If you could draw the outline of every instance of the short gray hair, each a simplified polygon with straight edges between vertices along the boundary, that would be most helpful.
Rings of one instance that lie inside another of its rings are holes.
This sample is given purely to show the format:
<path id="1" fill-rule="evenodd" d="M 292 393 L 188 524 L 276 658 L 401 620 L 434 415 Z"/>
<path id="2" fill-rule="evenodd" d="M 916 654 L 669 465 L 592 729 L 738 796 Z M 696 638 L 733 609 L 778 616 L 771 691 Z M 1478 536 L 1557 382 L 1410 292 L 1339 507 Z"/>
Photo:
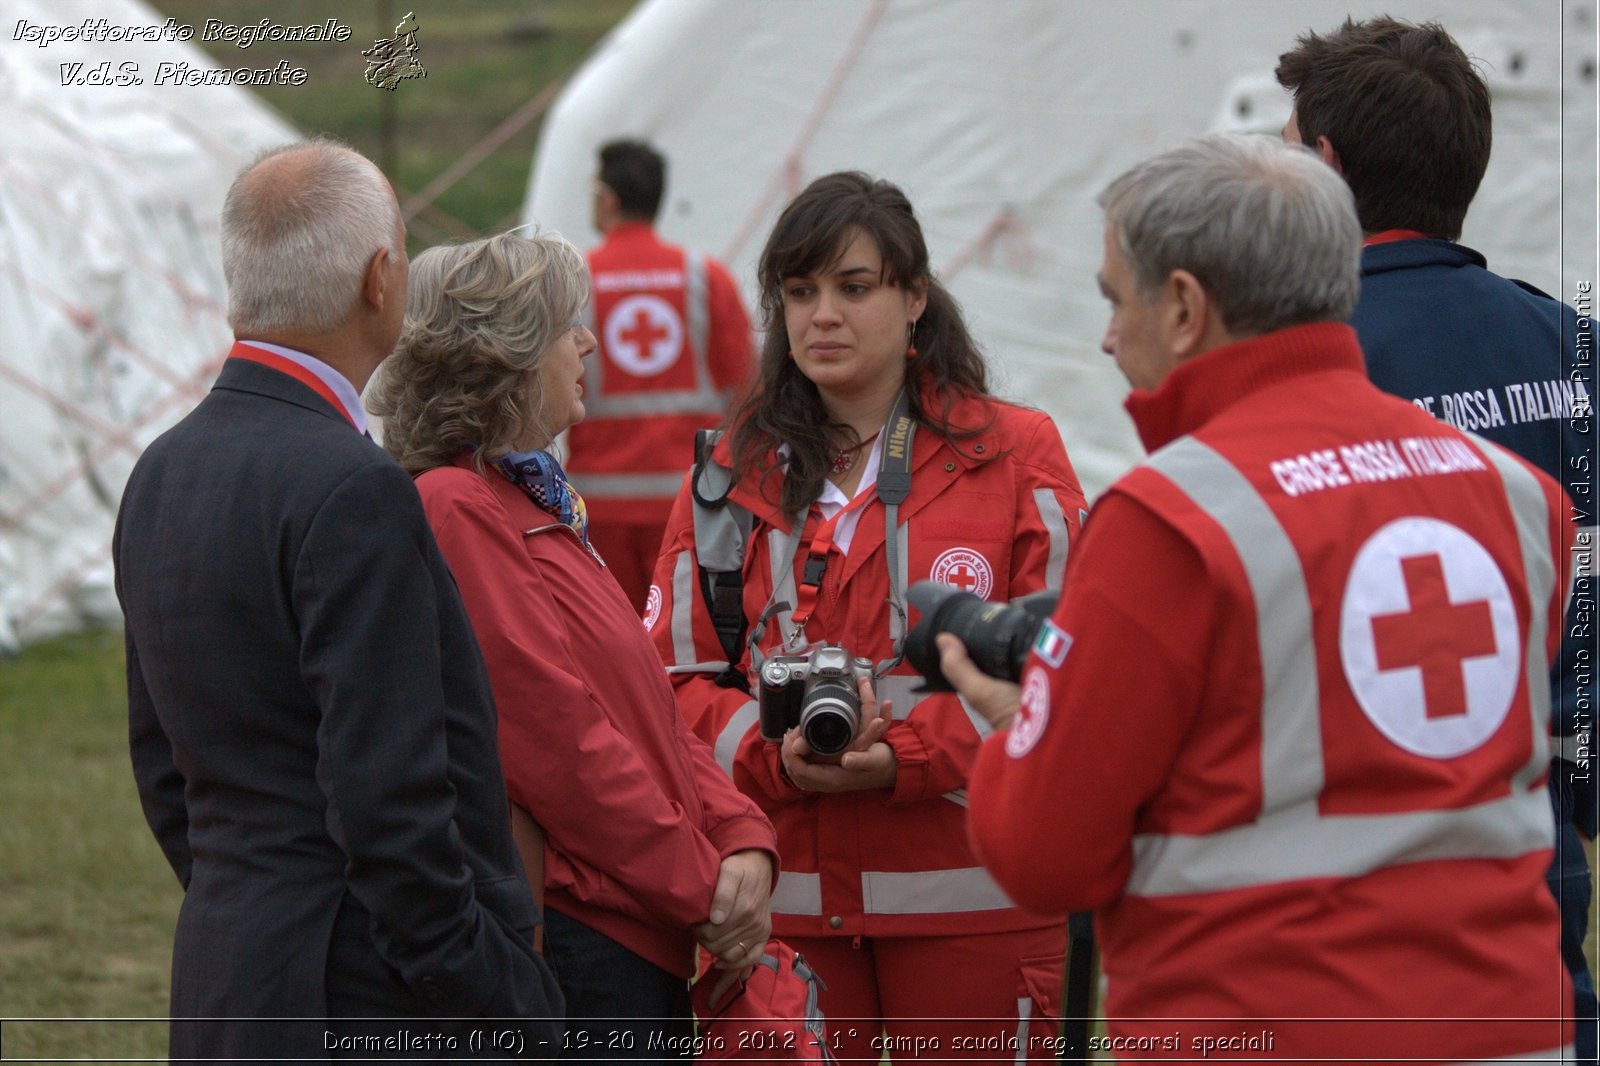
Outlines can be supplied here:
<path id="1" fill-rule="evenodd" d="M 373 254 L 382 248 L 399 257 L 400 212 L 386 180 L 374 164 L 348 147 L 331 140 L 320 139 L 281 146 L 265 152 L 239 174 L 226 196 L 221 225 L 224 271 L 229 293 L 228 323 L 237 336 L 260 337 L 284 331 L 330 333 L 347 320 L 357 300 L 365 271 Z"/>
<path id="2" fill-rule="evenodd" d="M 1361 234 L 1350 189 L 1338 174 L 1309 150 L 1261 134 L 1221 133 L 1194 139 L 1141 163 L 1110 183 L 1098 200 L 1142 296 L 1152 297 L 1175 269 L 1191 272 L 1216 302 L 1225 329 L 1241 338 L 1310 322 L 1348 320 L 1359 294 Z"/>
<path id="3" fill-rule="evenodd" d="M 582 252 L 558 234 L 504 235 L 457 245 L 429 248 L 412 261 L 404 324 L 394 353 L 384 362 L 368 398 L 371 411 L 384 419 L 383 445 L 413 474 L 447 463 L 463 451 L 472 450 L 478 465 L 507 453 L 526 432 L 547 440 L 553 435 L 535 421 L 540 404 L 536 375 L 553 343 L 579 320 L 589 295 L 588 267 Z"/>

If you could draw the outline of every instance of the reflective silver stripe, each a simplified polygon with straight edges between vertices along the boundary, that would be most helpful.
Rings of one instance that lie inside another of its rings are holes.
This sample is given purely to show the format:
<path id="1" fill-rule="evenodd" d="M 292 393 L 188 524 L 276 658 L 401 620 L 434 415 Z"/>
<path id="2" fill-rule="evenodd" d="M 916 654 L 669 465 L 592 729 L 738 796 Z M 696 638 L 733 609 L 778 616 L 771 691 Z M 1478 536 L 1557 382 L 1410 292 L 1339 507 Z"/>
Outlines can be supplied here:
<path id="1" fill-rule="evenodd" d="M 818 916 L 822 914 L 820 887 L 820 875 L 815 873 L 800 873 L 783 870 L 780 874 L 771 897 L 770 910 L 775 914 Z"/>
<path id="2" fill-rule="evenodd" d="M 1010 909 L 1014 905 L 982 867 L 917 872 L 893 872 L 863 871 L 861 875 L 862 895 L 865 914 L 936 914 Z"/>
<path id="3" fill-rule="evenodd" d="M 958 696 L 959 703 L 980 739 L 986 739 L 994 733 L 994 727 L 987 719 L 970 704 L 965 696 Z"/>
<path id="4" fill-rule="evenodd" d="M 573 483 L 583 497 L 595 499 L 675 497 L 682 485 L 687 472 L 679 471 L 670 473 L 652 474 L 611 474 L 585 473 L 573 475 Z"/>
<path id="5" fill-rule="evenodd" d="M 713 749 L 716 761 L 721 765 L 731 778 L 738 747 L 752 727 L 756 725 L 759 719 L 759 712 L 757 702 L 752 699 L 738 709 L 717 737 Z"/>
<path id="6" fill-rule="evenodd" d="M 905 720 L 920 703 L 932 693 L 916 693 L 911 690 L 923 684 L 920 675 L 890 675 L 878 679 L 874 683 L 874 689 L 879 701 L 887 699 L 893 701 L 892 716 L 895 721 Z"/>
<path id="7" fill-rule="evenodd" d="M 1527 791 L 1525 781 L 1508 797 L 1470 808 L 1377 815 L 1321 816 L 1318 803 L 1324 781 L 1314 657 L 1306 581 L 1293 546 L 1263 498 L 1227 459 L 1192 438 L 1181 438 L 1153 456 L 1150 463 L 1224 530 L 1243 566 L 1255 604 L 1264 689 L 1262 708 L 1262 815 L 1257 822 L 1203 836 L 1141 834 L 1133 839 L 1134 862 L 1126 890 L 1129 895 L 1160 896 L 1219 891 L 1308 878 L 1360 876 L 1389 865 L 1433 859 L 1512 858 L 1552 845 L 1553 829 L 1542 790 Z M 1552 590 L 1549 563 L 1541 579 L 1537 560 L 1544 504 L 1536 482 L 1517 465 L 1506 482 L 1532 591 L 1542 582 L 1545 596 Z M 1528 667 L 1530 702 L 1548 710 L 1544 671 Z M 1518 776 L 1547 760 L 1540 754 Z M 1543 721 L 1535 721 L 1535 737 L 1544 735 Z M 1543 625 L 1540 621 L 1538 643 L 1542 663 Z M 1525 483 L 1512 486 L 1519 473 Z"/>
<path id="8" fill-rule="evenodd" d="M 1013 1059 L 1014 1063 L 1022 1064 L 1028 1061 L 1029 1050 L 1028 1036 L 1033 1004 L 1031 998 L 1024 997 L 1017 1000 L 1018 1024 L 1013 1044 L 1016 1049 Z"/>
<path id="9" fill-rule="evenodd" d="M 586 383 L 585 410 L 589 419 L 665 415 L 695 415 L 719 420 L 723 412 L 723 400 L 716 392 L 709 389 L 650 393 L 625 393 L 614 396 L 597 395 Z"/>
<path id="10" fill-rule="evenodd" d="M 887 872 L 865 871 L 861 874 L 863 913 L 877 915 L 958 913 L 1010 909 L 1014 905 L 981 867 L 917 872 Z M 771 909 L 774 913 L 819 916 L 823 913 L 820 889 L 820 874 L 783 870 L 771 899 Z"/>
<path id="11" fill-rule="evenodd" d="M 1034 489 L 1033 495 L 1041 520 L 1049 539 L 1049 550 L 1045 572 L 1045 588 L 1052 591 L 1061 590 L 1069 549 L 1069 529 L 1064 511 L 1053 491 L 1047 488 Z"/>
<path id="12" fill-rule="evenodd" d="M 709 661 L 669 666 L 665 669 L 668 674 L 691 673 L 719 673 L 727 669 L 730 664 L 726 661 Z"/>
<path id="13" fill-rule="evenodd" d="M 771 563 L 771 578 L 774 591 L 772 602 L 787 602 L 793 608 L 797 599 L 792 554 L 786 550 L 789 538 L 787 534 L 775 528 L 768 532 Z M 795 636 L 791 610 L 786 610 L 776 615 L 783 646 L 786 650 L 792 646 Z"/>
<path id="14" fill-rule="evenodd" d="M 689 250 L 685 255 L 685 303 L 688 333 L 697 377 L 697 387 L 701 392 L 714 395 L 709 370 L 708 348 L 709 340 L 709 318 L 707 272 L 704 256 Z"/>
<path id="15" fill-rule="evenodd" d="M 896 722 L 907 719 L 924 700 L 939 693 L 912 691 L 923 683 L 920 675 L 889 675 L 874 682 L 875 692 L 880 700 L 893 700 L 891 715 Z M 960 706 L 979 737 L 985 739 L 995 731 L 987 720 L 969 704 L 965 697 L 957 696 Z"/>
<path id="16" fill-rule="evenodd" d="M 670 625 L 674 660 L 681 663 L 698 661 L 693 636 L 693 598 L 695 594 L 696 567 L 691 551 L 685 550 L 680 552 L 674 568 L 672 589 L 673 601 Z"/>
<path id="17" fill-rule="evenodd" d="M 1579 763 L 1589 760 L 1593 757 L 1593 743 L 1581 743 L 1578 735 L 1568 735 L 1555 738 L 1555 747 L 1553 754 L 1558 757 L 1574 763 Z"/>
<path id="18" fill-rule="evenodd" d="M 1320 706 L 1307 583 L 1296 551 L 1271 509 L 1236 467 L 1210 447 L 1191 437 L 1182 437 L 1151 457 L 1150 465 L 1176 485 L 1226 532 L 1246 573 L 1255 606 L 1263 685 L 1261 767 L 1263 818 L 1319 794 L 1324 786 L 1324 765 L 1319 715 L 1307 712 Z"/>
<path id="19" fill-rule="evenodd" d="M 1533 750 L 1529 762 L 1513 778 L 1513 788 L 1524 789 L 1546 771 L 1549 761 L 1550 687 L 1545 645 L 1548 632 L 1548 605 L 1555 590 L 1555 568 L 1549 553 L 1549 514 L 1544 493 L 1535 476 L 1510 454 L 1478 437 L 1477 444 L 1499 474 L 1515 523 L 1530 606 L 1530 617 L 1526 643 L 1525 680 L 1533 727 Z"/>
<path id="20" fill-rule="evenodd" d="M 1133 869 L 1125 890 L 1128 895 L 1151 897 L 1215 892 L 1294 880 L 1356 877 L 1399 863 L 1444 859 L 1478 858 L 1511 859 L 1553 844 L 1554 832 L 1547 796 L 1542 791 L 1524 791 L 1477 807 L 1383 815 L 1319 816 L 1316 797 L 1261 821 L 1203 836 L 1167 835 L 1136 835 L 1133 840 Z"/>
<path id="21" fill-rule="evenodd" d="M 968 799 L 968 795 L 966 789 L 961 789 L 942 794 L 942 798 L 965 808 L 969 806 Z"/>

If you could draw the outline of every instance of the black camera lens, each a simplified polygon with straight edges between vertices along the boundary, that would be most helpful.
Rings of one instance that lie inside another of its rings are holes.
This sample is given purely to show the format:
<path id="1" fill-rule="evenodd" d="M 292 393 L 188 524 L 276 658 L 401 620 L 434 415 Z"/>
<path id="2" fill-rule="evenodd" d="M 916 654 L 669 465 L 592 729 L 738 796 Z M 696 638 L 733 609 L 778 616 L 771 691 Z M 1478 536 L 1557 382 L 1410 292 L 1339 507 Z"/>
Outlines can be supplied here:
<path id="1" fill-rule="evenodd" d="M 822 755 L 838 754 L 848 748 L 854 736 L 854 730 L 847 717 L 830 709 L 814 712 L 805 725 L 803 733 L 807 743 L 815 753 Z"/>
<path id="2" fill-rule="evenodd" d="M 1056 603 L 1057 595 L 1047 591 L 1019 599 L 1017 606 L 990 603 L 973 594 L 927 580 L 914 585 L 907 591 L 910 604 L 921 612 L 922 618 L 905 638 L 905 656 L 925 679 L 927 691 L 955 691 L 943 674 L 934 640 L 936 634 L 948 632 L 962 640 L 974 664 L 986 675 L 1014 682 L 1020 681 L 1020 671 L 1032 644 Z"/>

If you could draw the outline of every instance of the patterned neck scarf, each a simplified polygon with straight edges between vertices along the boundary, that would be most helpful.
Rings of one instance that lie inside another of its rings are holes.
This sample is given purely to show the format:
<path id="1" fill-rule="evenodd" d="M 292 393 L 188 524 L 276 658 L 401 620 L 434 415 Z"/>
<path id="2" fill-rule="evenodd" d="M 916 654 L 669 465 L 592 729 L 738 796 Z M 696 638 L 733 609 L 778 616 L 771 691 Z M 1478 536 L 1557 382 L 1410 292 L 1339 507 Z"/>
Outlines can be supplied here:
<path id="1" fill-rule="evenodd" d="M 586 509 L 583 499 L 568 481 L 559 462 L 547 452 L 534 450 L 510 453 L 494 464 L 501 473 L 524 490 L 539 507 L 576 532 L 584 544 L 588 546 Z"/>

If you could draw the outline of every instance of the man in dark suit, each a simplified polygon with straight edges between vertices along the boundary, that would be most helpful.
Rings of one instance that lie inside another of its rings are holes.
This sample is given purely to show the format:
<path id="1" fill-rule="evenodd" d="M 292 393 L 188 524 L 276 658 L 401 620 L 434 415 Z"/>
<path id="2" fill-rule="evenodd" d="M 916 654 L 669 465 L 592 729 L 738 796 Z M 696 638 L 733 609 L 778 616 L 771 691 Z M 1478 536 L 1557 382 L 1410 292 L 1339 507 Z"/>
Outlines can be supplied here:
<path id="1" fill-rule="evenodd" d="M 118 591 L 125 614 L 132 761 L 146 818 L 185 890 L 173 951 L 170 1045 L 173 1058 L 472 1057 L 478 1018 L 518 1019 L 482 1026 L 482 1039 L 513 1029 L 525 1054 L 553 1053 L 562 1029 L 560 993 L 531 940 L 539 916 L 511 839 L 490 688 L 476 641 L 409 477 L 366 435 L 359 393 L 399 336 L 408 273 L 403 224 L 390 186 L 370 161 L 342 146 L 315 141 L 270 152 L 238 176 L 223 208 L 222 235 L 234 347 L 209 397 L 143 454 L 126 488 L 114 544 Z"/>

